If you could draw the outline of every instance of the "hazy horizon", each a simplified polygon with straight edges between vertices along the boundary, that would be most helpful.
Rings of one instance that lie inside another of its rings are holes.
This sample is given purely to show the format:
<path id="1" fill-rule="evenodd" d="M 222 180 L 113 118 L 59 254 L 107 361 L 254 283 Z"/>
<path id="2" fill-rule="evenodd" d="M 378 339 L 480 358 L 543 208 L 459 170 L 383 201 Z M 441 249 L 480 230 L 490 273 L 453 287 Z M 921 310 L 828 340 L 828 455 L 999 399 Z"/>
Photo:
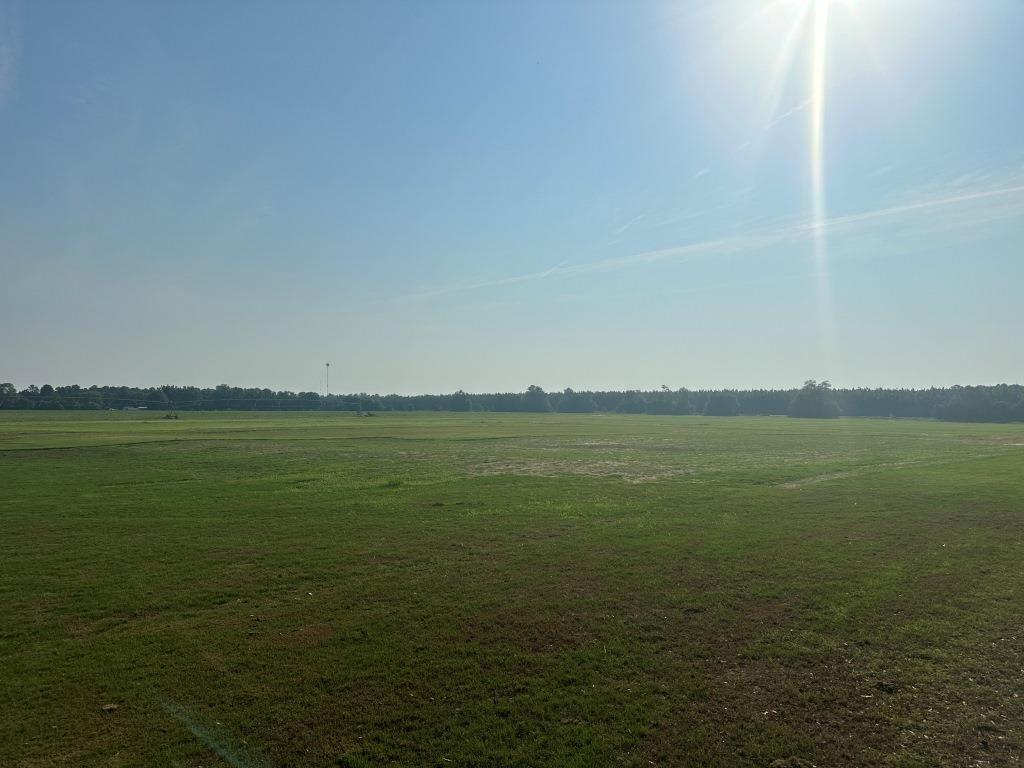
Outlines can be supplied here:
<path id="1" fill-rule="evenodd" d="M 547 385 L 534 381 L 517 387 L 501 387 L 489 390 L 475 390 L 462 387 L 440 391 L 413 390 L 403 391 L 392 389 L 372 390 L 347 390 L 335 388 L 332 380 L 330 395 L 350 395 L 354 394 L 411 396 L 422 395 L 449 395 L 461 390 L 471 395 L 478 394 L 521 393 L 532 385 L 540 386 L 546 393 L 559 393 L 568 388 L 576 392 L 624 392 L 633 391 L 652 392 L 661 390 L 662 384 L 624 387 L 607 387 L 560 384 Z M 54 387 L 78 385 L 85 389 L 92 387 L 132 387 L 142 389 L 149 389 L 167 386 L 207 389 L 223 385 L 245 389 L 255 388 L 280 391 L 325 393 L 323 379 L 319 380 L 314 386 L 278 387 L 257 383 L 243 383 L 227 381 L 208 383 L 186 382 L 163 382 L 156 384 L 121 382 L 38 382 L 18 383 L 0 375 L 0 381 L 14 384 L 20 391 L 31 385 L 42 386 L 47 383 Z M 1022 386 L 1024 382 L 1012 381 L 993 381 L 989 382 L 963 381 L 915 386 L 900 384 L 845 384 L 838 382 L 828 381 L 835 388 L 841 390 L 865 389 L 870 390 L 912 390 L 947 389 L 958 386 L 967 387 Z M 673 391 L 684 389 L 692 392 L 705 391 L 757 391 L 761 390 L 784 391 L 799 389 L 807 381 L 805 377 L 791 383 L 772 385 L 697 385 L 664 383 Z"/>
<path id="2" fill-rule="evenodd" d="M 532 383 L 548 389 L 791 388 L 812 377 L 847 386 L 927 387 L 1022 382 L 1020 286 L 1024 284 L 1024 4 L 1010 0 L 826 3 L 813 4 L 747 0 L 617 3 L 77 3 L 0 1 L 0 324 L 0 381 L 27 384 L 248 386 L 320 392 L 323 361 L 331 361 L 331 392 L 399 393 L 520 391 Z"/>

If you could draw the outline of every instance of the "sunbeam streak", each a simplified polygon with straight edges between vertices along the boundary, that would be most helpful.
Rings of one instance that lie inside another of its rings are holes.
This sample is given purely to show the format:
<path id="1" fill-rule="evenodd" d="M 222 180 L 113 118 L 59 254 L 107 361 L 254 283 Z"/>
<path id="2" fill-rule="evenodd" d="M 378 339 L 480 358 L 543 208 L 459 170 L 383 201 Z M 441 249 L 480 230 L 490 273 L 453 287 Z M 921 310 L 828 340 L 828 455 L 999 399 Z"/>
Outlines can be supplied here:
<path id="1" fill-rule="evenodd" d="M 815 0 L 811 76 L 811 167 L 814 221 L 824 221 L 826 212 L 824 182 L 824 145 L 823 147 L 826 91 L 826 66 L 827 4 L 821 0 Z"/>
<path id="2" fill-rule="evenodd" d="M 757 127 L 768 124 L 777 119 L 782 96 L 784 83 L 789 75 L 802 37 L 806 26 L 808 8 L 804 6 L 799 10 L 790 27 L 776 59 L 769 79 L 761 100 L 761 108 Z"/>
<path id="3" fill-rule="evenodd" d="M 829 0 L 813 0 L 813 36 L 811 49 L 810 120 L 810 153 L 813 239 L 813 249 L 822 351 L 829 363 L 834 365 L 836 361 L 836 340 L 829 274 L 827 234 L 825 224 L 827 217 L 824 134 L 827 86 L 826 81 Z"/>

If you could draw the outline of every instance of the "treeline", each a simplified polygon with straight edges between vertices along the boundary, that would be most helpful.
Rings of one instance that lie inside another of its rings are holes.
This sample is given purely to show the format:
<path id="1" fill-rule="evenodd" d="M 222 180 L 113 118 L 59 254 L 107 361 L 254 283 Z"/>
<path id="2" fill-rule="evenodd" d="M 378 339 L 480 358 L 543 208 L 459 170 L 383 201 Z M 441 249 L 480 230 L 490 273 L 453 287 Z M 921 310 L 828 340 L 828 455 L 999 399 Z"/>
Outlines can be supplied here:
<path id="1" fill-rule="evenodd" d="M 786 415 L 811 418 L 860 417 L 932 417 L 953 421 L 999 422 L 1024 421 L 1024 385 L 977 386 L 922 389 L 835 389 L 828 383 L 809 380 L 798 390 L 673 390 L 665 386 L 655 391 L 576 391 L 546 392 L 535 385 L 520 393 L 470 394 L 462 391 L 439 395 L 387 395 L 355 394 L 323 396 L 314 392 L 295 392 L 221 385 L 211 388 L 168 386 L 145 388 L 110 386 L 31 386 L 19 391 L 10 383 L 0 384 L 0 409 L 81 410 L 140 408 L 162 411 L 302 411 L 321 410 L 367 412 L 380 411 L 486 411 L 513 412 L 612 413 L 670 415 Z"/>

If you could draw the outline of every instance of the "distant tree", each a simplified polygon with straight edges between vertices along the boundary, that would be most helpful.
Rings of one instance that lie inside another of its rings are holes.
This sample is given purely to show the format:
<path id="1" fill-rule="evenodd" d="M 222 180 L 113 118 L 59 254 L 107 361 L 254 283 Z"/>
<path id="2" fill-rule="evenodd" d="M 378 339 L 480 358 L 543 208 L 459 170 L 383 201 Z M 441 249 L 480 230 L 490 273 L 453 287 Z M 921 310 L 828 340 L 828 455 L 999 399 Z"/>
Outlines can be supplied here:
<path id="1" fill-rule="evenodd" d="M 707 416 L 737 416 L 740 412 L 740 403 L 734 392 L 728 391 L 722 391 L 720 392 L 713 392 L 709 394 L 706 400 L 703 413 Z"/>
<path id="2" fill-rule="evenodd" d="M 295 395 L 294 409 L 299 410 L 316 410 L 320 408 L 321 400 L 319 393 L 313 392 L 300 392 Z M 363 405 L 360 402 L 360 411 Z"/>
<path id="3" fill-rule="evenodd" d="M 54 388 L 50 384 L 45 384 L 39 390 L 38 399 L 35 405 L 36 408 L 48 410 L 63 410 L 64 406 Z"/>
<path id="4" fill-rule="evenodd" d="M 935 414 L 937 418 L 947 421 L 965 421 L 969 420 L 969 409 L 963 397 L 960 393 L 953 393 L 947 400 L 936 407 Z"/>
<path id="5" fill-rule="evenodd" d="M 834 391 L 829 381 L 817 382 L 813 380 L 807 380 L 804 385 L 796 394 L 790 404 L 789 415 L 793 417 L 806 418 L 838 418 L 840 414 L 840 408 Z"/>
<path id="6" fill-rule="evenodd" d="M 570 388 L 566 388 L 559 398 L 558 410 L 567 413 L 592 413 L 598 410 L 597 404 L 589 393 L 580 393 L 576 392 Z"/>
<path id="7" fill-rule="evenodd" d="M 232 405 L 232 387 L 226 384 L 221 384 L 216 386 L 213 395 L 213 400 L 212 409 L 219 410 L 223 410 L 230 409 Z"/>
<path id="8" fill-rule="evenodd" d="M 645 413 L 647 409 L 647 400 L 641 392 L 637 391 L 627 391 L 617 408 L 618 413 L 635 414 Z"/>
<path id="9" fill-rule="evenodd" d="M 449 398 L 450 406 L 450 410 L 460 412 L 470 411 L 472 408 L 472 403 L 468 394 L 462 390 L 458 390 Z"/>
<path id="10" fill-rule="evenodd" d="M 99 410 L 103 408 L 103 402 L 101 396 L 95 392 L 89 392 L 83 399 L 80 406 L 82 409 L 93 410 Z"/>
<path id="11" fill-rule="evenodd" d="M 167 395 L 162 389 L 156 388 L 151 391 L 147 397 L 145 402 L 148 409 L 155 410 L 167 410 L 169 407 L 169 401 Z"/>
<path id="12" fill-rule="evenodd" d="M 1021 394 L 1018 398 L 1016 402 L 1012 407 L 1010 417 L 1010 421 L 1020 422 L 1024 422 L 1024 394 Z"/>
<path id="13" fill-rule="evenodd" d="M 490 410 L 504 412 L 516 412 L 525 410 L 524 395 L 513 393 L 498 393 L 488 396 Z"/>
<path id="14" fill-rule="evenodd" d="M 674 413 L 675 405 L 675 394 L 667 385 L 662 385 L 658 391 L 650 393 L 646 395 L 646 405 L 645 412 L 652 415 L 668 415 Z"/>
<path id="15" fill-rule="evenodd" d="M 28 409 L 32 408 L 32 402 L 25 397 L 19 395 L 14 385 L 10 383 L 4 383 L 0 385 L 0 409 L 10 410 L 21 409 Z"/>
<path id="16" fill-rule="evenodd" d="M 675 394 L 675 399 L 673 411 L 674 415 L 689 415 L 693 413 L 694 409 L 691 397 L 689 391 L 684 388 L 680 388 Z"/>
<path id="17" fill-rule="evenodd" d="M 553 410 L 546 393 L 541 387 L 534 385 L 530 385 L 527 389 L 522 398 L 524 410 L 531 412 L 549 412 Z"/>
<path id="18" fill-rule="evenodd" d="M 316 393 L 233 387 L 225 384 L 216 387 L 164 386 L 159 389 L 176 411 L 259 410 L 271 411 L 366 410 L 438 411 L 465 405 L 464 395 L 474 410 L 543 412 L 553 409 L 564 412 L 638 412 L 640 401 L 645 402 L 644 413 L 679 413 L 702 412 L 714 415 L 751 414 L 777 414 L 874 417 L 928 418 L 973 422 L 1024 421 L 1024 386 L 1007 384 L 988 386 L 959 386 L 921 390 L 901 389 L 834 389 L 826 382 L 807 382 L 804 389 L 687 392 L 684 388 L 672 393 L 667 386 L 648 392 L 596 391 L 576 392 L 570 389 L 549 396 L 539 387 L 532 387 L 525 393 L 491 393 L 443 395 L 351 394 L 322 397 Z M 16 393 L 11 383 L 0 384 L 0 409 L 118 408 L 146 403 L 154 409 L 163 404 L 153 389 L 123 386 L 28 386 Z"/>
<path id="19" fill-rule="evenodd" d="M 360 404 L 360 409 L 364 411 L 369 412 L 384 410 L 383 405 L 377 395 L 366 393 L 361 393 L 358 397 Z"/>
<path id="20" fill-rule="evenodd" d="M 954 387 L 946 392 L 944 400 L 934 407 L 934 415 L 940 419 L 950 421 L 981 422 L 997 422 L 1024 421 L 1024 388 L 1019 385 L 997 385 L 986 387 L 979 386 L 969 387 Z"/>

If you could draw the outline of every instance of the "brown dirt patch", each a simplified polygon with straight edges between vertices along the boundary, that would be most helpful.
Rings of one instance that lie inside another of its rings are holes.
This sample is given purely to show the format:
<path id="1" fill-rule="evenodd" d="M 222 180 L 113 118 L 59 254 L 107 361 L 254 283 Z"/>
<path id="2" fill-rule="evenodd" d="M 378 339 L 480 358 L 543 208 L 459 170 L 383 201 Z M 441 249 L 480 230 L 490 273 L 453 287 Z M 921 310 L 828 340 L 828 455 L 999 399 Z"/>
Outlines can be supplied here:
<path id="1" fill-rule="evenodd" d="M 644 483 L 694 474 L 694 470 L 686 467 L 656 466 L 646 463 L 638 463 L 614 460 L 578 461 L 566 459 L 522 459 L 518 460 L 490 461 L 477 464 L 469 468 L 472 475 L 513 475 L 543 477 L 579 476 L 584 477 L 617 477 L 627 483 Z"/>
<path id="2" fill-rule="evenodd" d="M 295 650 L 312 648 L 326 644 L 335 636 L 335 631 L 331 626 L 324 624 L 302 625 L 294 630 L 280 632 L 271 637 L 271 646 L 277 648 Z"/>

